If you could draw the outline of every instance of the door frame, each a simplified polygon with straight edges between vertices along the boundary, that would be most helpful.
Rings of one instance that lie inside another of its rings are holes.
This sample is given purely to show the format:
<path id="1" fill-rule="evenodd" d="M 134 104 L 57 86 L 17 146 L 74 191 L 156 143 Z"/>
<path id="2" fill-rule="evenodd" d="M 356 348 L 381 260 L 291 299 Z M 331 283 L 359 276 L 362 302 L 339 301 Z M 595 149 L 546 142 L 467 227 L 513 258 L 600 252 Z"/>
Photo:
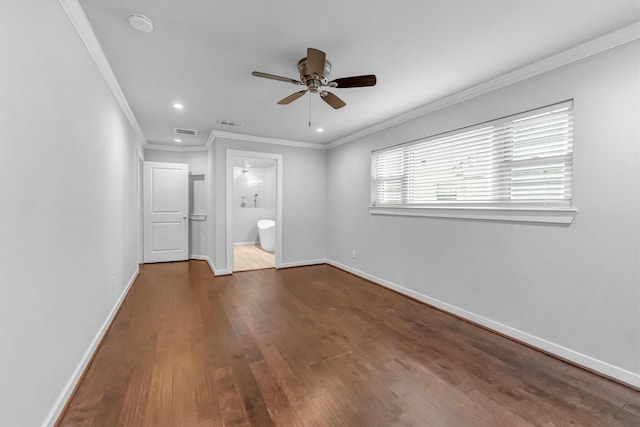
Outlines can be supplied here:
<path id="1" fill-rule="evenodd" d="M 137 187 L 136 189 L 137 201 L 137 262 L 139 265 L 144 263 L 144 210 L 143 187 L 143 172 L 144 157 L 142 152 L 138 149 L 136 159 L 136 179 Z"/>
<path id="2" fill-rule="evenodd" d="M 282 263 L 283 241 L 283 187 L 282 172 L 283 158 L 282 154 L 226 149 L 226 156 L 226 234 L 225 238 L 226 242 L 226 257 L 227 271 L 233 273 L 234 262 L 233 239 L 233 160 L 238 157 L 245 158 L 245 157 L 275 160 L 276 164 L 276 224 L 275 269 L 281 268 Z"/>

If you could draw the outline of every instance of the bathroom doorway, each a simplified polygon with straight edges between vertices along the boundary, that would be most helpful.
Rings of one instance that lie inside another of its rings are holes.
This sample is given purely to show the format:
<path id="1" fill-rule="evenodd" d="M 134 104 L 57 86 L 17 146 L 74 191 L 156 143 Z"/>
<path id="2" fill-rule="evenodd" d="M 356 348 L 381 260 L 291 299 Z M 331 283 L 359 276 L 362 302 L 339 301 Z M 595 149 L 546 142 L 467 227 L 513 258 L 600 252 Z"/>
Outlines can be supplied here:
<path id="1" fill-rule="evenodd" d="M 227 150 L 227 252 L 228 266 L 235 272 L 278 267 L 281 261 L 282 236 L 281 231 L 281 179 L 281 155 L 233 150 Z"/>

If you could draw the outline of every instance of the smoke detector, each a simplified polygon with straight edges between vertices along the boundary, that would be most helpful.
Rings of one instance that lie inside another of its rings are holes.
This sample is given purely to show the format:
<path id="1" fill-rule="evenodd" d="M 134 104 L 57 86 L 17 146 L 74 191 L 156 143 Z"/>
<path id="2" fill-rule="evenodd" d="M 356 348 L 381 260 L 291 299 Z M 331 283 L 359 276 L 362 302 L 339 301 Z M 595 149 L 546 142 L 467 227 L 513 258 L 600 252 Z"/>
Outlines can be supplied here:
<path id="1" fill-rule="evenodd" d="M 153 24 L 151 20 L 145 16 L 140 14 L 131 14 L 128 19 L 130 25 L 135 29 L 142 32 L 149 32 L 153 31 Z"/>

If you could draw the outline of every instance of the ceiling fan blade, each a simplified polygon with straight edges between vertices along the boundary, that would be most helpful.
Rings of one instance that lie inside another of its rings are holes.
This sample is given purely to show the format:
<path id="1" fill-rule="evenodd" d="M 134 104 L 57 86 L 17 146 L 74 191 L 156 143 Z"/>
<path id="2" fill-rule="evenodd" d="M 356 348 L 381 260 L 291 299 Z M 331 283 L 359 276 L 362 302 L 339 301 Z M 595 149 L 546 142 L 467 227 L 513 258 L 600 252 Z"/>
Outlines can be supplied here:
<path id="1" fill-rule="evenodd" d="M 316 74 L 318 76 L 323 76 L 325 64 L 326 56 L 324 52 L 313 48 L 307 48 L 307 70 L 310 75 Z"/>
<path id="2" fill-rule="evenodd" d="M 372 86 L 376 85 L 377 80 L 375 75 L 363 75 L 361 76 L 356 76 L 336 79 L 331 82 L 329 82 L 328 86 L 340 88 L 365 87 L 368 86 Z"/>
<path id="3" fill-rule="evenodd" d="M 343 107 L 347 104 L 343 101 L 333 93 L 325 91 L 321 93 L 321 98 L 328 104 L 335 109 L 338 109 Z"/>
<path id="4" fill-rule="evenodd" d="M 297 80 L 286 77 L 279 76 L 261 72 L 253 71 L 252 74 L 253 76 L 258 77 L 275 80 L 292 83 L 295 84 L 302 85 L 303 83 Z"/>
<path id="5" fill-rule="evenodd" d="M 288 104 L 296 100 L 304 95 L 307 91 L 308 90 L 304 90 L 292 94 L 283 99 L 278 102 L 279 103 L 277 104 L 284 105 Z"/>

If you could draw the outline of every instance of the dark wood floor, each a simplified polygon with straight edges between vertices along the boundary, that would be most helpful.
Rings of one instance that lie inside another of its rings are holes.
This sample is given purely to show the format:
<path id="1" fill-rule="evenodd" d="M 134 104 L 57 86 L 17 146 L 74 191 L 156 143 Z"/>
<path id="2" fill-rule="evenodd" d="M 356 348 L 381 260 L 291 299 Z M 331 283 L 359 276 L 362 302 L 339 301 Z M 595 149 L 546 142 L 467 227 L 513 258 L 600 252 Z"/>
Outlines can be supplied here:
<path id="1" fill-rule="evenodd" d="M 529 425 L 640 426 L 640 393 L 572 366 L 329 266 L 254 271 L 214 278 L 205 262 L 191 262 L 145 265 L 59 425 L 66 426 L 199 426 L 524 426 Z"/>

